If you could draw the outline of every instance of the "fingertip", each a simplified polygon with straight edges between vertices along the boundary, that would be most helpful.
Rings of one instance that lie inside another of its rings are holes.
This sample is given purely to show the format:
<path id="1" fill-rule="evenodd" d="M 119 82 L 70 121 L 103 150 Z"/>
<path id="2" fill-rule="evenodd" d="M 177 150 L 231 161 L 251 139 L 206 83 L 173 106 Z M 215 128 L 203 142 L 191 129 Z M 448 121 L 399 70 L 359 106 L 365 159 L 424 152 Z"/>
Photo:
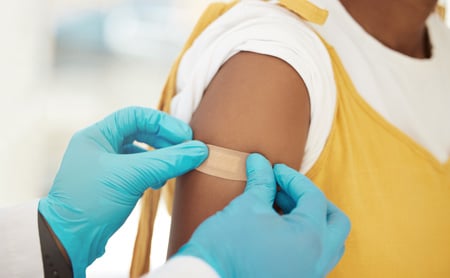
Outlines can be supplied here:
<path id="1" fill-rule="evenodd" d="M 186 152 L 184 153 L 189 153 L 191 157 L 195 159 L 195 161 L 193 161 L 196 165 L 195 169 L 197 167 L 206 160 L 209 154 L 209 150 L 206 144 L 200 141 L 196 140 L 191 140 L 178 145 L 181 148 Z"/>
<path id="2" fill-rule="evenodd" d="M 291 170 L 287 165 L 283 164 L 275 164 L 273 168 L 274 170 L 274 175 L 278 185 L 282 188 L 285 189 L 285 184 L 286 186 L 290 179 L 287 178 L 287 177 L 292 175 L 293 174 L 289 171 Z"/>
<path id="3" fill-rule="evenodd" d="M 124 160 L 128 168 L 130 168 L 137 172 L 136 176 L 148 175 L 149 178 L 138 180 L 146 180 L 145 184 L 142 184 L 142 193 L 146 190 L 149 185 L 153 188 L 156 189 L 162 186 L 166 180 L 182 175 L 189 171 L 193 170 L 203 163 L 208 155 L 208 149 L 205 144 L 197 140 L 193 140 L 144 153 L 133 154 L 135 158 L 132 161 L 133 165 L 132 166 L 129 159 Z"/>
<path id="4" fill-rule="evenodd" d="M 193 132 L 190 126 L 185 122 L 166 113 L 158 110 L 160 119 L 159 121 L 160 129 L 158 133 L 159 136 L 169 139 L 173 143 L 180 143 L 187 140 L 192 140 L 193 136 Z"/>
<path id="5" fill-rule="evenodd" d="M 96 130 L 99 130 L 108 142 L 114 149 L 115 152 L 119 152 L 121 146 L 131 141 L 137 140 L 158 148 L 184 142 L 192 139 L 193 133 L 189 125 L 179 119 L 177 119 L 164 112 L 149 108 L 132 106 L 117 111 L 111 114 L 101 121 L 96 124 Z"/>
<path id="6" fill-rule="evenodd" d="M 302 174 L 286 165 L 279 164 L 274 167 L 275 178 L 278 184 L 285 193 L 296 203 L 296 208 L 292 209 L 292 213 L 300 212 L 308 214 L 317 219 L 321 219 L 327 215 L 327 199 L 321 190 L 314 185 L 312 181 Z"/>
<path id="7" fill-rule="evenodd" d="M 284 164 L 275 164 L 274 167 L 274 172 L 277 173 L 281 174 L 288 173 L 293 173 L 291 172 L 297 173 L 297 171 Z"/>
<path id="8" fill-rule="evenodd" d="M 309 178 L 298 171 L 284 164 L 276 164 L 274 167 L 274 171 L 276 179 L 280 186 L 291 182 L 295 179 L 297 183 L 301 183 L 300 182 L 306 186 L 315 188 L 316 187 L 313 183 Z"/>
<path id="9" fill-rule="evenodd" d="M 208 155 L 209 151 L 209 150 L 206 144 L 201 141 L 197 140 L 191 140 L 184 143 L 187 144 L 191 146 L 193 148 L 198 149 L 198 153 L 204 155 Z"/>
<path id="10" fill-rule="evenodd" d="M 247 169 L 250 168 L 262 168 L 266 167 L 271 164 L 270 163 L 264 156 L 258 153 L 251 153 L 247 158 L 246 163 Z"/>
<path id="11" fill-rule="evenodd" d="M 190 126 L 185 122 L 165 112 L 148 108 L 134 107 L 134 113 L 136 121 L 136 126 L 139 133 L 150 134 L 152 139 L 151 142 L 144 142 L 150 145 L 153 145 L 153 140 L 157 138 L 163 139 L 173 144 L 178 144 L 188 140 L 192 140 L 193 132 Z"/>
<path id="12" fill-rule="evenodd" d="M 265 158 L 262 154 L 258 153 L 251 153 L 250 155 L 249 153 L 248 160 L 251 159 L 265 159 Z"/>
<path id="13" fill-rule="evenodd" d="M 254 153 L 249 155 L 246 162 L 247 172 L 247 184 L 244 192 L 251 192 L 261 200 L 268 206 L 266 207 L 271 207 L 274 201 L 276 192 L 276 185 L 274 177 L 271 163 L 261 154 Z"/>
<path id="14" fill-rule="evenodd" d="M 246 162 L 246 166 L 247 180 L 253 183 L 253 182 L 265 180 L 266 182 L 270 179 L 274 181 L 273 174 L 272 166 L 269 160 L 268 160 L 262 155 L 258 153 L 251 153 L 247 158 Z"/>
<path id="15" fill-rule="evenodd" d="M 279 169 L 277 170 L 282 170 L 282 168 L 286 167 L 286 165 L 281 163 L 278 163 L 274 165 L 274 170 Z"/>

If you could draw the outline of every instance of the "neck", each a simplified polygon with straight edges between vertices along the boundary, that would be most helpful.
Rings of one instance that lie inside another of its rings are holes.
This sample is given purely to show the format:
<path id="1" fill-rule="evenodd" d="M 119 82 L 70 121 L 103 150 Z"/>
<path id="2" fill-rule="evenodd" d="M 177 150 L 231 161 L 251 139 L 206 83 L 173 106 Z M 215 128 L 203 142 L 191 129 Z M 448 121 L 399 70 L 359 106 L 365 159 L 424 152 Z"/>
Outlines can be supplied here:
<path id="1" fill-rule="evenodd" d="M 435 8 L 437 0 L 340 0 L 340 1 L 352 17 L 371 35 L 386 46 L 394 50 L 409 56 L 417 58 L 427 58 L 431 56 L 426 26 L 426 20 L 430 14 Z"/>

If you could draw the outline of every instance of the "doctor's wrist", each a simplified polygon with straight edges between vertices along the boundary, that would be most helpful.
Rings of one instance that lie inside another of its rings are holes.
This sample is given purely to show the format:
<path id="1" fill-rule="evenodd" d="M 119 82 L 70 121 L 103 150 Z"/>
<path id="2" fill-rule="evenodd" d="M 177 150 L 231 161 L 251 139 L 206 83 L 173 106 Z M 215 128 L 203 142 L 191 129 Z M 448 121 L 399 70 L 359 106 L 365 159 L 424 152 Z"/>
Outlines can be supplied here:
<path id="1" fill-rule="evenodd" d="M 38 212 L 38 225 L 42 257 L 44 269 L 44 273 L 45 277 L 73 277 L 73 272 L 71 263 L 66 251 L 64 247 L 59 240 L 49 225 L 46 220 L 40 212 Z"/>

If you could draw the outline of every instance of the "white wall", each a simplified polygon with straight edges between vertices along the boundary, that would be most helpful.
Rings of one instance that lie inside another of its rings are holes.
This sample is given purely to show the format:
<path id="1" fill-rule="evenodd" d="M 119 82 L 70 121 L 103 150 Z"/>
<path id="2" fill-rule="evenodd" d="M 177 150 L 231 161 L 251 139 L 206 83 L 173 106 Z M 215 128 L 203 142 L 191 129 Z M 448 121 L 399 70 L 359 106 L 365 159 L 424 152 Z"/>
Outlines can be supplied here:
<path id="1" fill-rule="evenodd" d="M 19 0 L 17 1 L 5 1 L 0 4 L 0 123 L 1 130 L 0 143 L 0 204 L 7 204 L 37 196 L 42 190 L 42 183 L 43 175 L 42 162 L 45 158 L 44 135 L 46 127 L 43 121 L 43 117 L 41 93 L 38 88 L 42 82 L 48 78 L 50 64 L 51 44 L 46 16 L 47 8 L 46 1 Z"/>

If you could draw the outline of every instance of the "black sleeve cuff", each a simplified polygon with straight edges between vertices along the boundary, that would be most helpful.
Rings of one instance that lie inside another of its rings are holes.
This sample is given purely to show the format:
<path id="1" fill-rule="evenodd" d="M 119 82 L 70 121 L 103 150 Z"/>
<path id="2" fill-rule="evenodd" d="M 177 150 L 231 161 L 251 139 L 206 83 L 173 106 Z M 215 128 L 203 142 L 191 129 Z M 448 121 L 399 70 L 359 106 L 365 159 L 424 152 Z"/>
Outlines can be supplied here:
<path id="1" fill-rule="evenodd" d="M 67 262 L 57 244 L 54 237 L 53 237 L 45 220 L 42 215 L 38 211 L 38 225 L 40 240 L 41 250 L 43 262 L 44 272 L 44 277 L 48 278 L 50 277 L 55 278 L 59 277 L 64 278 L 69 277 L 73 277 L 73 272 L 71 264 Z"/>

